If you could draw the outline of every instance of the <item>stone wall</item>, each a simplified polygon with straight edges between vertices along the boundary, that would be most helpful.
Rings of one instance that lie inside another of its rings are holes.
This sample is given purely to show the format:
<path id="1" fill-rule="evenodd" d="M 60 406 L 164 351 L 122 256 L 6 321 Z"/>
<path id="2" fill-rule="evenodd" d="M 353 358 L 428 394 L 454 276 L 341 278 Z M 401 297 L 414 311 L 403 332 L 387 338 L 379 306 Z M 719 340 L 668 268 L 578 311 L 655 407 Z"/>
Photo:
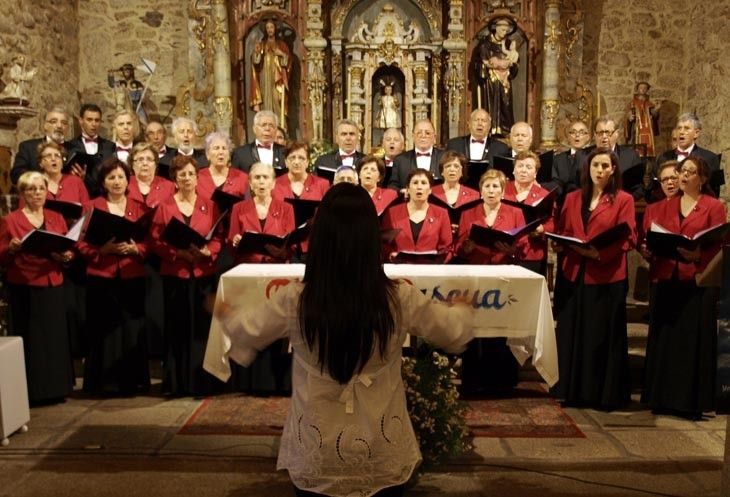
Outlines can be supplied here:
<path id="1" fill-rule="evenodd" d="M 0 0 L 0 61 L 6 74 L 13 56 L 20 54 L 26 55 L 28 68 L 37 67 L 37 72 L 27 91 L 31 107 L 39 110 L 39 117 L 19 120 L 17 136 L 18 141 L 37 136 L 41 133 L 44 114 L 45 110 L 57 105 L 63 106 L 70 111 L 78 107 L 79 68 L 77 56 L 79 49 L 77 10 L 73 1 L 50 2 L 39 0 Z"/>

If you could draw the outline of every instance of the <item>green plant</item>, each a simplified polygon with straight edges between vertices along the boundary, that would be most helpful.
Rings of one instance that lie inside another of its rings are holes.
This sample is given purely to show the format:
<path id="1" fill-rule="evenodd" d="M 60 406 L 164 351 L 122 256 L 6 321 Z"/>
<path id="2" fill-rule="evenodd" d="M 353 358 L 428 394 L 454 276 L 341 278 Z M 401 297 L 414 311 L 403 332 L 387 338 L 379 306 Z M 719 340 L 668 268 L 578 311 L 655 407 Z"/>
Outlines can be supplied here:
<path id="1" fill-rule="evenodd" d="M 314 172 L 314 165 L 317 159 L 321 156 L 330 152 L 334 151 L 334 146 L 328 141 L 324 141 L 320 142 L 311 143 L 309 152 L 310 158 L 308 172 Z"/>

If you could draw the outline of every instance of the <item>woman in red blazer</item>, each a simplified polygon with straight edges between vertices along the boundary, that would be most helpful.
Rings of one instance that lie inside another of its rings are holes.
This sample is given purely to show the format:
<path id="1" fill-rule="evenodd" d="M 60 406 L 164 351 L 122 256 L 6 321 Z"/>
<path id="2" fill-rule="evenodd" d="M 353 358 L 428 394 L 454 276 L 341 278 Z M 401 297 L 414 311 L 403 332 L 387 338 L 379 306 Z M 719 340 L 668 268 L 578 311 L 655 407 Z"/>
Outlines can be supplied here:
<path id="1" fill-rule="evenodd" d="M 564 247 L 563 269 L 565 278 L 572 283 L 561 287 L 563 307 L 557 311 L 557 327 L 556 334 L 559 364 L 559 380 L 552 392 L 568 405 L 587 405 L 607 409 L 619 407 L 630 400 L 626 311 L 627 272 L 626 253 L 635 246 L 636 232 L 634 202 L 631 195 L 621 190 L 621 179 L 617 156 L 607 149 L 598 148 L 589 154 L 583 166 L 581 179 L 582 187 L 566 196 L 557 228 L 557 233 L 588 240 L 621 223 L 627 223 L 627 233 L 601 249 L 592 246 L 588 248 Z"/>
<path id="2" fill-rule="evenodd" d="M 276 179 L 273 195 L 281 199 L 292 198 L 296 198 L 312 200 L 321 200 L 324 195 L 329 188 L 329 183 L 326 179 L 318 177 L 308 172 L 309 162 L 309 146 L 303 142 L 294 142 L 288 148 L 285 153 L 285 161 L 288 172 Z"/>
<path id="3" fill-rule="evenodd" d="M 84 391 L 95 394 L 117 394 L 128 395 L 148 390 L 150 385 L 145 324 L 145 273 L 143 261 L 147 249 L 144 240 L 117 240 L 113 238 L 100 247 L 83 242 L 79 243 L 78 250 L 87 262 L 88 285 L 87 298 L 89 341 L 89 350 L 84 369 Z M 102 163 L 98 171 L 98 176 L 104 195 L 93 200 L 90 206 L 95 210 L 103 211 L 135 221 L 148 210 L 144 204 L 127 198 L 126 193 L 131 170 L 126 164 L 115 157 L 111 157 Z"/>
<path id="4" fill-rule="evenodd" d="M 292 206 L 282 200 L 272 196 L 275 173 L 272 165 L 259 162 L 252 165 L 249 172 L 250 182 L 253 198 L 237 204 L 233 207 L 228 234 L 228 241 L 236 248 L 245 232 L 255 232 L 283 236 L 295 229 L 294 212 Z M 276 255 L 272 254 L 256 254 L 252 253 L 236 255 L 236 263 L 283 262 L 286 258 L 286 254 L 282 252 Z"/>
<path id="5" fill-rule="evenodd" d="M 646 354 L 645 381 L 642 399 L 654 410 L 699 420 L 704 412 L 714 410 L 717 345 L 717 312 L 716 308 L 717 288 L 697 287 L 695 276 L 705 270 L 709 262 L 722 247 L 718 243 L 693 250 L 677 249 L 681 256 L 680 260 L 655 257 L 653 274 L 657 281 L 654 295 Z M 726 210 L 724 204 L 713 196 L 708 183 L 710 173 L 708 164 L 700 157 L 690 156 L 681 163 L 679 185 L 682 195 L 673 197 L 663 203 L 663 207 L 655 218 L 655 222 L 671 232 L 691 237 L 700 231 L 726 222 Z"/>
<path id="6" fill-rule="evenodd" d="M 522 203 L 526 205 L 535 205 L 548 195 L 549 191 L 541 186 L 536 180 L 537 173 L 540 167 L 540 159 L 534 152 L 519 152 L 514 161 L 514 181 L 510 181 L 505 185 L 504 199 Z M 537 227 L 526 239 L 527 245 L 524 255 L 518 264 L 533 271 L 546 276 L 547 272 L 547 242 L 544 231 L 554 231 L 554 222 L 552 216 L 542 224 Z"/>
<path id="7" fill-rule="evenodd" d="M 507 180 L 505 175 L 497 169 L 490 169 L 482 175 L 479 182 L 483 203 L 472 208 L 463 213 L 460 220 L 456 250 L 457 255 L 471 264 L 509 264 L 520 260 L 527 246 L 526 238 L 521 238 L 513 247 L 500 243 L 497 250 L 476 245 L 468 236 L 473 224 L 504 231 L 526 224 L 521 209 L 501 203 L 504 190 Z M 480 338 L 471 341 L 462 357 L 462 383 L 461 390 L 463 395 L 488 394 L 505 394 L 517 384 L 519 365 L 506 343 L 506 338 Z"/>
<path id="8" fill-rule="evenodd" d="M 400 229 L 390 247 L 390 257 L 393 261 L 400 252 L 433 252 L 443 255 L 446 261 L 451 257 L 452 238 L 451 227 L 448 214 L 445 209 L 429 204 L 428 200 L 433 180 L 429 171 L 418 169 L 414 169 L 408 174 L 406 194 L 408 198 L 407 203 L 397 205 L 387 210 L 383 222 L 383 228 L 388 229 Z M 420 262 L 416 257 L 405 255 L 403 261 Z"/>
<path id="9" fill-rule="evenodd" d="M 206 156 L 209 162 L 209 167 L 200 170 L 198 176 L 197 193 L 203 197 L 210 199 L 216 189 L 235 195 L 242 198 L 249 193 L 249 178 L 247 173 L 239 169 L 231 167 L 232 142 L 227 133 L 217 131 L 207 135 L 205 141 Z"/>
<path id="10" fill-rule="evenodd" d="M 441 156 L 439 163 L 439 171 L 444 179 L 444 183 L 434 187 L 432 192 L 434 196 L 454 207 L 458 207 L 468 202 L 479 199 L 479 192 L 461 184 L 465 177 L 467 169 L 467 158 L 462 154 L 452 150 L 447 150 Z"/>
<path id="11" fill-rule="evenodd" d="M 42 171 L 48 182 L 48 190 L 47 195 L 49 199 L 78 203 L 84 205 L 88 203 L 89 199 L 89 194 L 83 181 L 77 176 L 70 174 L 62 174 L 64 149 L 55 142 L 43 142 L 38 148 L 38 162 Z"/>
<path id="12" fill-rule="evenodd" d="M 387 207 L 397 198 L 398 194 L 395 190 L 380 187 L 386 173 L 385 166 L 383 160 L 373 155 L 368 155 L 359 160 L 356 167 L 361 186 L 368 192 L 372 199 L 378 215 L 382 215 Z"/>
<path id="13" fill-rule="evenodd" d="M 67 233 L 67 225 L 61 214 L 44 208 L 47 192 L 47 180 L 40 172 L 30 171 L 21 175 L 17 184 L 18 191 L 24 201 L 24 206 L 8 214 L 0 224 L 0 261 L 5 269 L 4 285 L 6 286 L 9 306 L 9 333 L 23 338 L 29 400 L 34 405 L 63 401 L 73 390 L 74 378 L 70 349 L 64 298 L 62 264 L 68 264 L 73 258 L 73 252 L 53 253 L 48 258 L 24 252 L 20 240 L 31 231 L 39 229 L 61 234 Z"/>
<path id="14" fill-rule="evenodd" d="M 198 165 L 191 156 L 178 155 L 171 161 L 170 174 L 178 188 L 174 196 L 158 206 L 152 224 L 150 236 L 150 248 L 162 258 L 160 272 L 163 278 L 164 294 L 166 350 L 164 364 L 163 390 L 174 395 L 204 395 L 219 389 L 220 385 L 208 374 L 203 371 L 202 364 L 212 315 L 203 306 L 207 299 L 215 294 L 217 282 L 215 261 L 221 247 L 220 235 L 215 231 L 207 243 L 201 246 L 192 245 L 185 249 L 177 249 L 163 240 L 163 232 L 173 218 L 183 222 L 193 230 L 205 237 L 213 230 L 219 218 L 219 212 L 212 200 L 204 198 L 196 193 Z"/>
<path id="15" fill-rule="evenodd" d="M 127 198 L 146 205 L 150 208 L 154 208 L 162 202 L 170 198 L 175 192 L 175 184 L 165 178 L 157 175 L 158 154 L 157 147 L 149 143 L 143 142 L 135 145 L 129 155 L 128 162 L 134 174 L 129 181 Z"/>

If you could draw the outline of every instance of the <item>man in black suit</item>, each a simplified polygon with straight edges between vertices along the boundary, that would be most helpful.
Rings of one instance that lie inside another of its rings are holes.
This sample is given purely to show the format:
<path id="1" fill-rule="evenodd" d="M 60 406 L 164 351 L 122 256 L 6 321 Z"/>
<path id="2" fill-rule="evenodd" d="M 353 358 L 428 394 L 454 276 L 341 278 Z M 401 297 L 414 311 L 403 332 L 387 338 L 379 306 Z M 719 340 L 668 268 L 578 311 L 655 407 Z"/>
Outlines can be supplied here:
<path id="1" fill-rule="evenodd" d="M 676 148 L 669 150 L 660 155 L 656 162 L 654 173 L 655 178 L 657 175 L 657 169 L 659 165 L 669 160 L 674 160 L 681 161 L 690 156 L 700 157 L 707 163 L 710 169 L 710 177 L 709 184 L 717 196 L 719 196 L 720 188 L 724 183 L 724 173 L 720 166 L 720 156 L 706 149 L 700 147 L 695 143 L 701 132 L 702 127 L 701 122 L 698 117 L 691 113 L 684 113 L 678 117 L 676 129 L 677 133 L 677 144 Z"/>
<path id="2" fill-rule="evenodd" d="M 322 168 L 331 171 L 335 171 L 342 165 L 354 167 L 359 160 L 365 155 L 356 149 L 360 141 L 360 132 L 357 124 L 353 121 L 346 119 L 342 119 L 337 123 L 335 141 L 338 146 L 338 150 L 324 154 L 317 158 L 314 165 L 316 173 Z"/>
<path id="3" fill-rule="evenodd" d="M 389 128 L 384 131 L 381 145 L 384 151 L 384 155 L 383 159 L 385 167 L 385 176 L 381 180 L 381 185 L 387 185 L 391 176 L 394 160 L 395 158 L 402 153 L 405 145 L 405 139 L 401 131 L 396 128 Z"/>
<path id="4" fill-rule="evenodd" d="M 574 190 L 580 188 L 580 165 L 576 159 L 577 153 L 585 147 L 590 141 L 590 132 L 587 125 L 579 119 L 568 124 L 566 128 L 566 134 L 568 141 L 569 149 L 559 153 L 554 156 L 552 175 L 552 180 L 542 186 L 549 190 L 554 188 L 558 188 L 558 194 L 560 198 L 569 192 Z"/>
<path id="5" fill-rule="evenodd" d="M 443 150 L 434 147 L 436 137 L 434 128 L 430 120 L 426 119 L 416 122 L 413 129 L 414 143 L 414 149 L 405 152 L 401 154 L 395 159 L 391 176 L 387 186 L 397 190 L 401 190 L 407 187 L 406 181 L 410 171 L 417 168 L 430 171 L 435 180 L 440 180 L 439 163 Z"/>
<path id="6" fill-rule="evenodd" d="M 62 108 L 58 107 L 54 107 L 46 113 L 43 126 L 45 136 L 41 138 L 35 138 L 23 141 L 19 144 L 10 173 L 11 182 L 14 186 L 22 174 L 27 171 L 40 171 L 40 167 L 37 160 L 37 148 L 40 143 L 44 141 L 48 142 L 53 141 L 61 145 L 68 151 L 68 145 L 65 140 L 69 130 L 70 123 L 69 114 Z"/>
<path id="7" fill-rule="evenodd" d="M 503 142 L 492 137 L 488 136 L 491 126 L 491 117 L 487 111 L 483 109 L 476 109 L 471 114 L 469 123 L 470 133 L 469 135 L 457 137 L 448 141 L 446 149 L 456 151 L 462 154 L 470 161 L 485 161 L 491 164 L 494 156 L 505 156 L 509 155 L 509 149 Z"/>
<path id="8" fill-rule="evenodd" d="M 242 170 L 248 173 L 250 168 L 254 163 L 259 162 L 268 163 L 273 165 L 274 169 L 278 172 L 285 169 L 285 147 L 275 142 L 278 125 L 278 118 L 273 111 L 263 110 L 256 113 L 253 120 L 253 129 L 255 137 L 254 141 L 234 149 L 232 155 L 232 166 Z"/>
<path id="9" fill-rule="evenodd" d="M 81 105 L 78 120 L 81 130 L 81 134 L 68 142 L 69 154 L 76 152 L 93 156 L 93 162 L 87 166 L 75 162 L 70 165 L 70 172 L 83 179 L 90 194 L 94 193 L 97 189 L 95 172 L 103 160 L 115 153 L 115 145 L 112 141 L 105 139 L 98 134 L 102 121 L 102 111 L 98 105 L 90 103 Z"/>
<path id="10" fill-rule="evenodd" d="M 164 126 L 161 122 L 154 120 L 150 120 L 144 130 L 145 140 L 156 147 L 158 151 L 158 175 L 163 170 L 168 171 L 173 155 L 173 150 L 166 146 L 167 134 Z M 165 171 L 162 176 L 168 176 Z"/>
<path id="11" fill-rule="evenodd" d="M 196 123 L 192 119 L 185 117 L 176 117 L 172 123 L 171 130 L 176 144 L 176 148 L 169 152 L 170 160 L 178 155 L 192 156 L 200 168 L 208 166 L 208 161 L 204 149 L 195 149 L 193 145 L 195 138 L 199 131 Z"/>
<path id="12" fill-rule="evenodd" d="M 644 162 L 638 155 L 632 146 L 622 145 L 617 144 L 619 133 L 619 128 L 616 121 L 612 118 L 608 116 L 602 116 L 597 119 L 594 125 L 594 135 L 595 145 L 590 147 L 585 148 L 576 154 L 577 167 L 581 167 L 586 158 L 596 147 L 603 148 L 607 148 L 617 155 L 619 164 L 620 173 L 622 174 L 634 167 L 644 167 Z M 637 185 L 624 185 L 624 189 L 631 193 L 635 200 L 645 196 L 645 190 L 643 185 L 640 181 Z"/>

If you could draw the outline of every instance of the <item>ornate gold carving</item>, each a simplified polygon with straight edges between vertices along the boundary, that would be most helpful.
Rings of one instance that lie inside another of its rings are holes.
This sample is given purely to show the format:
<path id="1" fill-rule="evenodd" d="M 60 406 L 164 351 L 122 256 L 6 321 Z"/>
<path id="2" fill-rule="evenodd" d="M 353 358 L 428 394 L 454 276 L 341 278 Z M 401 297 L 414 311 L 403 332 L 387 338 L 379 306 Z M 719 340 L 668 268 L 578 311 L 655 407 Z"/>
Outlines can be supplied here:
<path id="1" fill-rule="evenodd" d="M 444 75 L 444 86 L 447 92 L 447 110 L 450 116 L 450 120 L 454 122 L 458 121 L 459 112 L 453 112 L 454 109 L 458 109 L 463 99 L 462 95 L 465 86 L 462 76 L 463 71 L 462 66 L 463 62 L 461 53 L 457 54 L 449 54 L 447 61 L 447 68 Z"/>
<path id="2" fill-rule="evenodd" d="M 214 101 L 214 107 L 216 115 L 219 121 L 223 121 L 229 119 L 232 115 L 232 106 L 231 97 L 216 97 Z"/>
<path id="3" fill-rule="evenodd" d="M 579 35 L 582 30 L 582 14 L 580 12 L 574 16 L 566 19 L 565 26 L 565 34 L 566 54 L 567 58 L 573 58 L 573 50 L 575 45 L 578 40 Z"/>
<path id="4" fill-rule="evenodd" d="M 541 112 L 543 120 L 547 120 L 548 123 L 551 128 L 555 128 L 555 122 L 558 112 L 559 108 L 559 104 L 558 100 L 544 100 L 542 103 Z"/>
<path id="5" fill-rule="evenodd" d="M 186 112 L 176 115 L 188 115 L 190 108 L 189 104 L 184 102 L 185 98 L 179 98 L 181 94 L 200 102 L 205 102 L 214 92 L 213 73 L 214 45 L 215 42 L 213 38 L 214 30 L 210 30 L 210 13 L 204 12 L 199 8 L 200 0 L 191 0 L 189 5 L 188 12 L 189 18 L 196 23 L 192 28 L 195 38 L 196 44 L 200 51 L 204 63 L 203 68 L 204 85 L 203 89 L 199 89 L 194 76 L 189 76 L 188 84 L 181 85 L 178 89 L 178 96 L 176 109 L 186 109 Z M 210 11 L 210 2 L 206 6 L 206 10 Z"/>
<path id="6" fill-rule="evenodd" d="M 559 48 L 559 36 L 561 33 L 558 22 L 556 20 L 552 20 L 546 27 L 547 31 L 547 36 L 545 40 L 546 49 L 549 44 L 550 49 L 554 51 Z"/>
<path id="7" fill-rule="evenodd" d="M 428 21 L 431 32 L 429 38 L 434 39 L 441 39 L 441 2 L 432 2 L 428 0 L 412 0 L 419 8 Z M 342 31 L 344 22 L 348 14 L 359 0 L 344 0 L 341 5 L 333 10 L 331 15 L 332 33 L 333 37 L 339 38 L 343 35 Z M 395 10 L 391 4 L 386 4 L 383 8 L 383 13 L 388 9 Z"/>

